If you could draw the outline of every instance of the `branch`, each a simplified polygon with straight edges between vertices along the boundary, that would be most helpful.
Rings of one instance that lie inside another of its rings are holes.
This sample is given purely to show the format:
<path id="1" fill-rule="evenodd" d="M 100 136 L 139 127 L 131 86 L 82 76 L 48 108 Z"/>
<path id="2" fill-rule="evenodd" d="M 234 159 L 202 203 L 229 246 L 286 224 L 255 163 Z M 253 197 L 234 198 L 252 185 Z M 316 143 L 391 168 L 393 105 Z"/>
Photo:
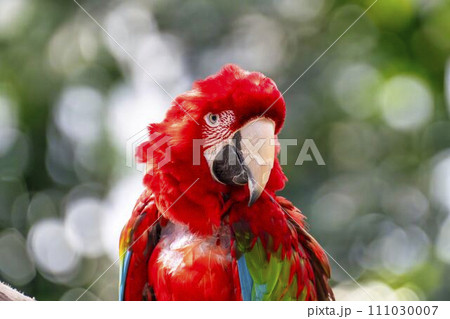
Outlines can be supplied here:
<path id="1" fill-rule="evenodd" d="M 0 301 L 34 301 L 34 299 L 30 298 L 16 290 L 5 284 L 1 282 L 0 283 Z"/>

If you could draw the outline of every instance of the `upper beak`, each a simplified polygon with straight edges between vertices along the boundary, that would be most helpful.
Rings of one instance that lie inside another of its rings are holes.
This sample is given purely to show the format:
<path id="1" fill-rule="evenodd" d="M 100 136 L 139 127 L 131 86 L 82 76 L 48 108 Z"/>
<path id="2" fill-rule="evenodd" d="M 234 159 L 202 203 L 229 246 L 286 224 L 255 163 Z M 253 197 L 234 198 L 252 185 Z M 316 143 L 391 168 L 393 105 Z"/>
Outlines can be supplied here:
<path id="1" fill-rule="evenodd" d="M 274 122 L 266 118 L 261 118 L 247 124 L 237 132 L 235 134 L 231 142 L 226 142 L 220 146 L 219 150 L 215 149 L 214 154 L 208 154 L 210 166 L 215 179 L 222 183 L 227 184 L 242 185 L 247 183 L 250 195 L 248 205 L 251 206 L 261 195 L 269 179 L 275 156 L 275 150 L 274 135 L 275 127 Z"/>
<path id="2" fill-rule="evenodd" d="M 274 129 L 274 122 L 268 119 L 264 118 L 249 123 L 240 130 L 241 138 L 241 150 L 245 160 L 244 164 L 247 169 L 248 179 L 248 187 L 250 192 L 249 205 L 250 206 L 259 198 L 265 187 L 269 179 L 271 170 L 273 166 L 275 156 Z"/>

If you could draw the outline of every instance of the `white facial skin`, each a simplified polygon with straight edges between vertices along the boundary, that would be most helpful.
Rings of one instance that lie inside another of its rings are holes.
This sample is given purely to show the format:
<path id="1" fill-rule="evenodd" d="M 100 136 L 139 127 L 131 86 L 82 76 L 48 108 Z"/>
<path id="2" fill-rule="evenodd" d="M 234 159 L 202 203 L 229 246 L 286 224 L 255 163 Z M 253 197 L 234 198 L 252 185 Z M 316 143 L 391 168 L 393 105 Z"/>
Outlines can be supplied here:
<path id="1" fill-rule="evenodd" d="M 226 145 L 232 143 L 232 137 L 233 133 L 231 130 L 231 126 L 235 120 L 234 112 L 230 110 L 226 110 L 219 113 L 209 113 L 204 116 L 204 122 L 202 136 L 204 143 L 203 145 L 204 149 L 204 155 L 208 163 L 211 170 L 211 174 L 217 182 L 222 183 L 216 177 L 212 170 L 214 160 L 222 148 Z"/>
<path id="2" fill-rule="evenodd" d="M 230 129 L 235 120 L 234 112 L 230 110 L 226 110 L 216 114 L 214 113 L 209 113 L 205 115 L 202 136 L 204 140 L 204 148 L 206 149 L 211 146 L 229 138 L 231 138 L 232 133 L 231 129 Z"/>

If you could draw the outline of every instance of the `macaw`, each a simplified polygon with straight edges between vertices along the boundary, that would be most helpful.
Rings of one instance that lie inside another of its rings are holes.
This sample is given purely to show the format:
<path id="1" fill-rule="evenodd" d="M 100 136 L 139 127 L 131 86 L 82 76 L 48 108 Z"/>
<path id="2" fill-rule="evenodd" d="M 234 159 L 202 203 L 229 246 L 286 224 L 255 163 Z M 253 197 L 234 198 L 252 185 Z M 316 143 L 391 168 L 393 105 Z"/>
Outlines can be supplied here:
<path id="1" fill-rule="evenodd" d="M 325 252 L 313 237 L 308 233 L 304 215 L 288 200 L 275 194 L 284 187 L 287 180 L 276 157 L 280 148 L 276 138 L 283 125 L 286 111 L 283 96 L 271 79 L 258 72 L 248 72 L 235 65 L 225 65 L 217 74 L 195 82 L 192 89 L 180 95 L 174 100 L 163 121 L 148 127 L 151 138 L 138 147 L 136 158 L 148 166 L 143 181 L 145 189 L 136 204 L 131 217 L 123 229 L 120 240 L 120 267 L 119 300 L 335 300 L 329 284 L 330 266 Z"/>

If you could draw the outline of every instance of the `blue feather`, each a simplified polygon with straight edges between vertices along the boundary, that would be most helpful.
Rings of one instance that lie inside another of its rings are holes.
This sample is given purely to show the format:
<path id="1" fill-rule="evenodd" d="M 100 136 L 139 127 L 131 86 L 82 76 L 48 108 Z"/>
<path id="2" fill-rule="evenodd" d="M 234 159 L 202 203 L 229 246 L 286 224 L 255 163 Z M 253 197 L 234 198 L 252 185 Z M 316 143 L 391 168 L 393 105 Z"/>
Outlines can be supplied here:
<path id="1" fill-rule="evenodd" d="M 238 260 L 238 269 L 241 288 L 241 292 L 243 300 L 246 301 L 251 301 L 251 295 L 253 284 L 253 280 L 248 269 L 244 254 Z"/>
<path id="2" fill-rule="evenodd" d="M 130 250 L 127 250 L 127 251 L 124 258 L 123 264 L 120 271 L 121 275 L 120 280 L 119 299 L 119 301 L 124 301 L 125 287 L 126 279 L 130 261 L 132 253 Z"/>

